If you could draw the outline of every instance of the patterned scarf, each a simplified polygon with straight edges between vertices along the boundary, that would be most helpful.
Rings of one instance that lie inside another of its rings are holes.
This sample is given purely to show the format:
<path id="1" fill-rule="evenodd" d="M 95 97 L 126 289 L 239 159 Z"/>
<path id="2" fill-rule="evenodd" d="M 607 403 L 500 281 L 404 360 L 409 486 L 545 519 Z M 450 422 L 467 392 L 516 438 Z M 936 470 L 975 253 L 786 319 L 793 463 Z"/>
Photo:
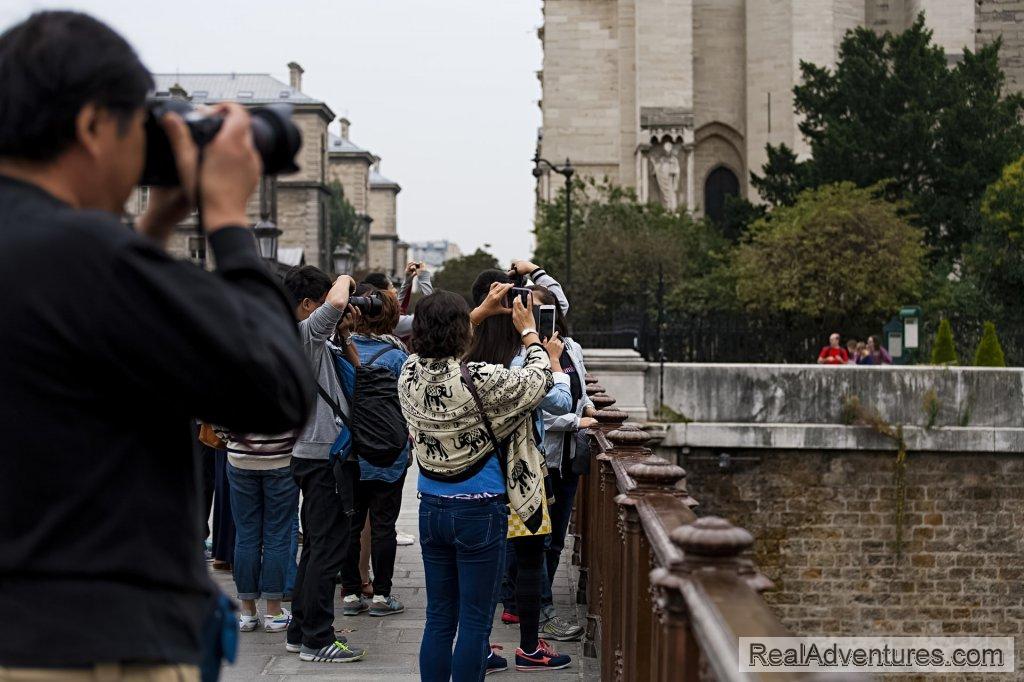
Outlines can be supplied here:
<path id="1" fill-rule="evenodd" d="M 354 336 L 369 340 L 387 343 L 408 354 L 408 349 L 405 343 L 400 339 L 398 337 L 391 334 L 366 334 L 356 333 Z"/>
<path id="2" fill-rule="evenodd" d="M 459 361 L 453 358 L 432 359 L 411 355 L 404 366 L 399 381 L 399 397 L 413 443 L 413 450 L 420 468 L 435 476 L 456 476 L 493 453 L 494 449 L 475 401 L 462 380 Z M 531 533 L 536 533 L 542 522 L 546 463 L 533 438 L 532 413 L 553 386 L 549 360 L 543 347 L 535 345 L 527 349 L 524 365 L 518 369 L 483 363 L 469 363 L 468 367 L 495 435 L 499 441 L 507 441 L 505 456 L 506 488 L 511 508 Z"/>

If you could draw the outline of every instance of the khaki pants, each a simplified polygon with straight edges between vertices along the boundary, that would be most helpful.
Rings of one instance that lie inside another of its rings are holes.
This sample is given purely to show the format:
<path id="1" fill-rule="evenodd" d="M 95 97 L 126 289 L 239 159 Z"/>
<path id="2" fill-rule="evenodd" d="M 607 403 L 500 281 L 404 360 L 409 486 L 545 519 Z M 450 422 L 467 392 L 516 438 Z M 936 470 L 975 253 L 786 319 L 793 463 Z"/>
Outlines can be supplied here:
<path id="1" fill-rule="evenodd" d="M 0 682 L 99 682 L 198 682 L 200 678 L 198 668 L 194 666 L 184 665 L 140 665 L 98 664 L 91 668 L 67 669 L 21 668 L 0 667 Z"/>

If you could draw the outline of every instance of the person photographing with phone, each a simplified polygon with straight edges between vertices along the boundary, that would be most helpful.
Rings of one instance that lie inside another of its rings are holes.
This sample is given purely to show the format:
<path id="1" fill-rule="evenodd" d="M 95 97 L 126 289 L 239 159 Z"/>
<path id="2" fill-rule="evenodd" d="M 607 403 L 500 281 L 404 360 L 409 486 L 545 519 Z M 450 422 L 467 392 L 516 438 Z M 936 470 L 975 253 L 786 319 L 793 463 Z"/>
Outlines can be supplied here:
<path id="1" fill-rule="evenodd" d="M 544 401 L 555 384 L 550 361 L 558 350 L 541 345 L 531 308 L 517 299 L 509 309 L 503 304 L 511 283 L 489 283 L 479 306 L 470 313 L 462 296 L 441 290 L 419 302 L 414 323 L 415 354 L 404 364 L 398 390 L 419 467 L 420 519 L 419 531 L 427 586 L 427 617 L 420 653 L 420 674 L 428 682 L 481 680 L 485 672 L 508 667 L 499 655 L 488 657 L 488 640 L 503 569 L 509 519 L 533 532 L 540 529 L 544 518 L 543 458 L 532 436 L 534 409 Z M 517 368 L 465 358 L 473 333 L 470 320 L 479 330 L 489 319 L 509 324 L 518 344 L 527 346 L 525 361 Z"/>
<path id="2" fill-rule="evenodd" d="M 152 189 L 148 208 L 131 230 L 119 220 L 122 210 L 146 163 L 146 97 L 154 81 L 128 43 L 105 24 L 76 12 L 41 12 L 0 34 L 0 342 L 0 427 L 5 433 L 0 478 L 5 520 L 0 525 L 0 600 L 18 616 L 0 623 L 0 677 L 51 679 L 115 670 L 134 679 L 198 680 L 200 663 L 220 668 L 215 649 L 227 643 L 207 627 L 214 619 L 235 621 L 209 578 L 204 560 L 199 488 L 201 464 L 191 442 L 194 418 L 242 432 L 283 432 L 305 424 L 316 390 L 299 342 L 290 302 L 259 256 L 245 210 L 263 167 L 254 145 L 250 115 L 240 105 L 219 105 L 214 111 L 222 123 L 201 154 L 181 116 L 169 114 L 156 121 L 168 140 L 180 184 Z M 169 257 L 164 246 L 177 225 L 198 203 L 216 265 L 212 273 Z M 66 637 L 69 615 L 86 615 L 87 626 Z"/>
<path id="3" fill-rule="evenodd" d="M 554 651 L 546 641 L 539 638 L 541 596 L 544 581 L 544 550 L 551 527 L 548 501 L 550 490 L 545 463 L 541 476 L 545 489 L 542 524 L 536 529 L 512 522 L 509 527 L 506 566 L 502 595 L 507 610 L 511 605 L 520 626 L 520 646 L 514 654 L 517 670 L 559 669 L 570 665 L 571 659 Z M 527 359 L 528 351 L 510 321 L 509 311 L 525 304 L 533 312 L 533 293 L 515 285 L 525 282 L 514 282 L 511 272 L 487 270 L 479 274 L 473 286 L 473 296 L 478 305 L 471 315 L 475 328 L 474 338 L 466 356 L 466 360 L 492 363 L 514 368 L 522 366 Z M 544 437 L 543 411 L 563 415 L 571 409 L 571 396 L 568 377 L 561 371 L 560 360 L 565 347 L 556 332 L 543 344 L 549 354 L 554 384 L 533 414 L 530 435 L 535 448 L 540 448 Z M 491 670 L 501 669 L 504 660 L 492 652 L 487 663 Z M 530 331 L 537 332 L 536 325 Z"/>

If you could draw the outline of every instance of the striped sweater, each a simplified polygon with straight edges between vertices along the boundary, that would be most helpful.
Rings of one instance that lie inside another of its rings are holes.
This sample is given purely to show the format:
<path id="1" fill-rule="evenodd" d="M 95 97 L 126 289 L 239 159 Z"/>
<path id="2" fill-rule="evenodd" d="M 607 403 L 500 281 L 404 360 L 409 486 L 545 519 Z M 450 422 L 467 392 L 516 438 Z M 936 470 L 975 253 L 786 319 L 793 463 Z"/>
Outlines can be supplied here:
<path id="1" fill-rule="evenodd" d="M 228 433 L 220 434 L 226 444 L 226 449 L 229 463 L 236 468 L 251 470 L 269 470 L 289 466 L 293 447 L 297 436 L 296 431 L 283 434 L 271 435 L 250 434 L 243 436 Z"/>

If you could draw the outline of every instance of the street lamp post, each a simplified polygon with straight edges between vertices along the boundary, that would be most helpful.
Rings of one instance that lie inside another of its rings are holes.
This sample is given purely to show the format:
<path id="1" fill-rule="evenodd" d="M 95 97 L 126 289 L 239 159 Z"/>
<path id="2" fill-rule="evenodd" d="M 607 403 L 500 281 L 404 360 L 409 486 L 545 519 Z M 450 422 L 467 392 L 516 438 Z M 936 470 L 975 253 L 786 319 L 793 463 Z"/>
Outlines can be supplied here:
<path id="1" fill-rule="evenodd" d="M 332 263 L 335 275 L 339 276 L 343 274 L 349 274 L 351 271 L 351 248 L 346 244 L 338 244 L 332 252 Z"/>
<path id="2" fill-rule="evenodd" d="M 571 235 L 571 222 L 572 216 L 571 193 L 572 178 L 576 171 L 567 157 L 564 164 L 560 166 L 553 164 L 547 160 L 539 157 L 539 152 L 533 157 L 534 165 L 533 174 L 535 178 L 540 178 L 544 172 L 542 165 L 548 169 L 562 175 L 565 179 L 566 204 L 565 247 L 565 275 L 564 282 L 566 290 L 571 290 L 571 248 L 572 244 Z"/>
<path id="3" fill-rule="evenodd" d="M 276 209 L 276 197 L 271 197 L 272 193 L 276 195 L 275 188 L 268 186 L 272 181 L 265 176 L 261 178 L 259 189 L 260 193 L 260 219 L 253 227 L 253 231 L 261 256 L 268 261 L 276 261 L 278 252 L 278 239 L 282 232 L 271 219 L 272 213 L 271 201 L 273 201 Z"/>

